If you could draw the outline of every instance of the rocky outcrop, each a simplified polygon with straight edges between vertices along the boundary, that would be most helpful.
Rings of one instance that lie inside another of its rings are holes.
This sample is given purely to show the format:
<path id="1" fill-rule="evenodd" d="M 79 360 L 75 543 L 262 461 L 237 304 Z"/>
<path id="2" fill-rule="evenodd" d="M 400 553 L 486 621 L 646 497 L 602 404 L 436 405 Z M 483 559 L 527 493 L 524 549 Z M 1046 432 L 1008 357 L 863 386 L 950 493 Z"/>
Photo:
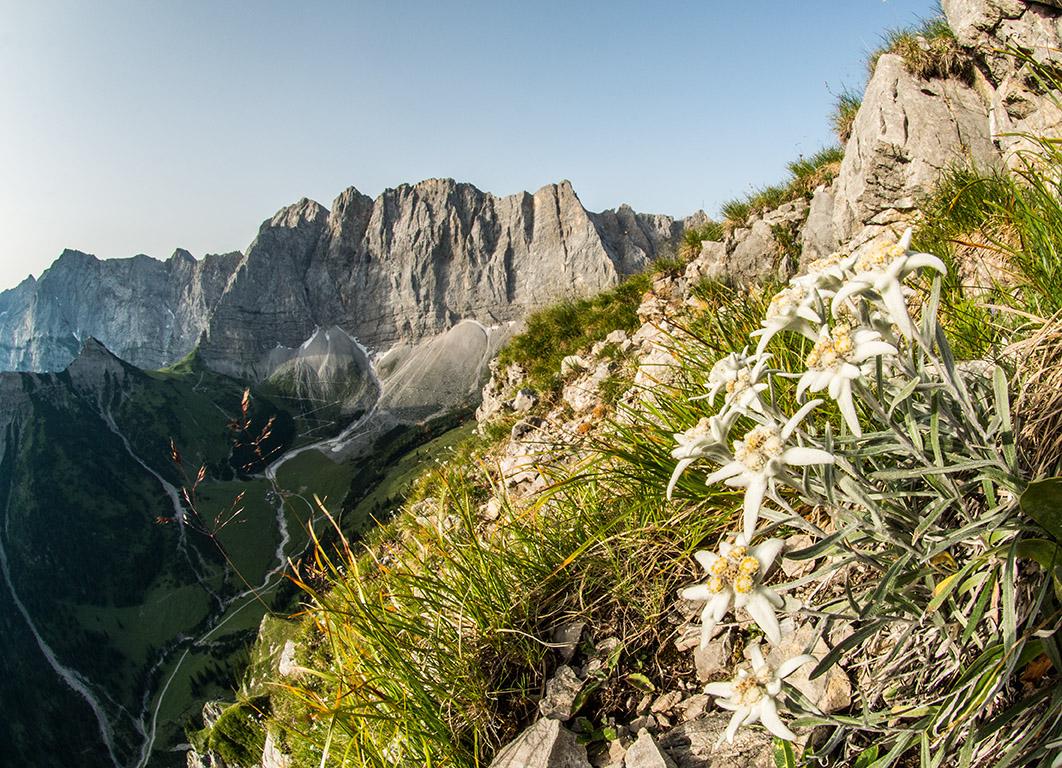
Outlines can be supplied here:
<path id="1" fill-rule="evenodd" d="M 931 189 L 943 168 L 969 161 L 982 168 L 991 168 L 1000 162 L 988 125 L 988 109 L 974 88 L 956 79 L 923 80 L 909 73 L 899 55 L 885 54 L 880 57 L 856 117 L 833 192 L 836 201 L 833 214 L 834 236 L 839 241 L 868 239 L 861 231 L 870 227 L 870 231 L 905 220 L 915 211 L 919 197 Z"/>
<path id="2" fill-rule="evenodd" d="M 784 244 L 787 235 L 795 242 L 799 240 L 799 231 L 808 215 L 808 203 L 801 198 L 784 204 L 778 208 L 752 217 L 744 226 L 733 229 L 721 242 L 705 241 L 697 258 L 693 261 L 692 266 L 697 278 L 706 278 L 743 286 L 766 280 L 779 280 L 787 278 L 796 265 L 789 262 Z"/>
<path id="3" fill-rule="evenodd" d="M 77 356 L 85 338 L 93 335 L 123 359 L 141 367 L 158 368 L 190 353 L 223 293 L 240 254 L 211 255 L 197 261 L 187 251 L 178 250 L 164 263 L 143 255 L 127 259 L 103 260 L 69 249 L 37 281 L 30 277 L 14 289 L 0 292 L 0 370 L 60 371 Z"/>
<path id="4" fill-rule="evenodd" d="M 1023 2 L 1019 0 L 944 0 L 942 6 L 958 41 L 976 54 L 982 64 L 979 74 L 980 90 L 988 102 L 990 122 L 993 138 L 1010 164 L 1016 163 L 1015 151 L 1031 147 L 1031 143 L 1022 134 L 1057 136 L 1062 130 L 1062 110 L 1057 99 L 1044 97 L 1045 84 L 1035 72 L 1034 63 L 1056 67 L 1062 64 L 1062 7 L 1056 2 Z"/>
<path id="5" fill-rule="evenodd" d="M 75 357 L 85 336 L 94 335 L 124 359 L 143 368 L 156 368 L 181 358 L 201 342 L 202 360 L 220 372 L 263 379 L 275 370 L 276 348 L 297 349 L 319 329 L 336 326 L 376 351 L 433 337 L 470 318 L 488 327 L 520 319 L 531 310 L 567 296 L 591 294 L 611 286 L 673 248 L 686 225 L 669 217 L 637 213 L 627 206 L 597 214 L 586 211 L 568 181 L 549 185 L 535 192 L 498 197 L 448 179 L 434 179 L 386 191 L 374 200 L 350 187 L 335 200 L 331 210 L 306 198 L 267 219 L 247 252 L 196 260 L 183 250 L 164 263 L 145 256 L 105 261 L 69 250 L 37 281 L 31 278 L 0 296 L 0 369 L 60 370 Z"/>

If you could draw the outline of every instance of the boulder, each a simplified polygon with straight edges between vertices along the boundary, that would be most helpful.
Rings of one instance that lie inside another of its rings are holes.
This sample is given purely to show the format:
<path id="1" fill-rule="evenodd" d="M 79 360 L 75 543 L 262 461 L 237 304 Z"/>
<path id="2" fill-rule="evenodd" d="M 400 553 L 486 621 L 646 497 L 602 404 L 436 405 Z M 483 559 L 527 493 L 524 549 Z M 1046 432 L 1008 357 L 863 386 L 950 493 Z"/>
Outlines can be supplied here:
<path id="1" fill-rule="evenodd" d="M 838 249 L 839 245 L 834 228 L 833 213 L 836 202 L 834 192 L 834 184 L 819 186 L 812 197 L 807 218 L 801 231 L 801 257 L 804 262 L 827 256 Z"/>
<path id="2" fill-rule="evenodd" d="M 858 235 L 865 225 L 880 227 L 906 220 L 915 211 L 918 197 L 931 187 L 943 169 L 956 162 L 969 161 L 984 169 L 998 165 L 999 158 L 990 134 L 987 108 L 973 88 L 957 80 L 922 80 L 909 73 L 900 56 L 885 53 L 879 59 L 856 118 L 835 185 L 834 230 L 839 240 L 846 241 Z"/>
<path id="3" fill-rule="evenodd" d="M 814 668 L 814 664 L 807 664 L 786 678 L 785 682 L 796 689 L 823 712 L 828 714 L 846 709 L 851 703 L 852 687 L 847 675 L 838 665 L 834 665 L 824 674 L 813 680 L 808 677 Z M 772 647 L 766 657 L 769 664 L 775 668 L 784 660 L 802 654 L 815 637 L 815 628 L 810 624 L 803 624 L 793 634 L 784 634 L 782 642 L 779 646 Z M 812 655 L 820 660 L 831 650 L 825 641 L 820 638 L 815 643 L 811 651 Z"/>
<path id="4" fill-rule="evenodd" d="M 490 768 L 590 768 L 585 747 L 579 744 L 575 735 L 563 727 L 558 720 L 545 718 L 536 722 L 498 753 L 490 764 Z"/>

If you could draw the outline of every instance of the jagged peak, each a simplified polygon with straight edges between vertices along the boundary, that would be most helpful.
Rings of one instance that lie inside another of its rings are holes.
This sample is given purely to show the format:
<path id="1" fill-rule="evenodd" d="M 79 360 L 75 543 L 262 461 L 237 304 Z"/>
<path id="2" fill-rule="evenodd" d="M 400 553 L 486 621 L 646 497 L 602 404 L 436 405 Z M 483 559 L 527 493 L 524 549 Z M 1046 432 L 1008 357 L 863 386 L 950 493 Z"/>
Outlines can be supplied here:
<path id="1" fill-rule="evenodd" d="M 98 262 L 99 260 L 96 256 L 74 249 L 64 248 L 55 263 L 57 265 L 61 263 L 66 264 L 72 263 L 77 264 Z"/>
<path id="2" fill-rule="evenodd" d="M 262 229 L 273 228 L 297 228 L 309 224 L 317 223 L 326 219 L 329 213 L 328 209 L 319 203 L 311 199 L 304 197 L 296 202 L 280 209 L 274 216 L 262 225 Z"/>

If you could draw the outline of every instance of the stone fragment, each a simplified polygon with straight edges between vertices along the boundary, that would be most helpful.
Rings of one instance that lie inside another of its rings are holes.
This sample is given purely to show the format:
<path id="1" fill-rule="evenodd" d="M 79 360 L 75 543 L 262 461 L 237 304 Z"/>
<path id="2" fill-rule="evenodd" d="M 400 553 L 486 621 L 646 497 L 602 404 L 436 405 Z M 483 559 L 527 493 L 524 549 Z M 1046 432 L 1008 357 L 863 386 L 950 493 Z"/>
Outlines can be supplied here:
<path id="1" fill-rule="evenodd" d="M 568 355 L 562 359 L 560 372 L 562 376 L 566 376 L 587 370 L 590 364 L 586 359 L 578 355 Z"/>
<path id="2" fill-rule="evenodd" d="M 666 713 L 672 711 L 682 698 L 682 693 L 679 691 L 672 691 L 659 696 L 652 704 L 649 710 L 655 714 Z"/>
<path id="3" fill-rule="evenodd" d="M 584 684 L 572 668 L 566 665 L 561 665 L 546 685 L 545 695 L 539 703 L 540 714 L 544 717 L 565 721 L 571 718 L 573 714 L 572 708 L 576 699 Z"/>
<path id="4" fill-rule="evenodd" d="M 706 648 L 701 648 L 699 642 L 695 654 L 695 662 L 698 680 L 706 683 L 727 677 L 732 672 L 730 658 L 731 654 L 727 635 L 719 635 L 711 640 Z"/>
<path id="5" fill-rule="evenodd" d="M 575 734 L 563 727 L 559 720 L 545 718 L 538 721 L 527 729 L 512 742 L 499 751 L 491 763 L 489 768 L 591 768 L 585 747 L 579 744 Z"/>
<path id="6" fill-rule="evenodd" d="M 808 534 L 797 534 L 786 538 L 782 557 L 780 561 L 780 568 L 788 579 L 796 579 L 812 571 L 815 566 L 815 560 L 792 560 L 785 557 L 786 553 L 804 549 L 812 545 L 813 541 Z"/>
<path id="7" fill-rule="evenodd" d="M 538 397 L 534 390 L 523 388 L 517 394 L 511 403 L 511 407 L 514 411 L 522 413 L 531 410 L 537 402 Z"/>
<path id="8" fill-rule="evenodd" d="M 662 751 L 650 733 L 644 729 L 638 731 L 638 738 L 627 750 L 624 760 L 625 768 L 675 768 L 675 764 L 667 754 Z"/>
<path id="9" fill-rule="evenodd" d="M 703 715 L 708 708 L 712 703 L 712 699 L 706 694 L 700 693 L 692 696 L 681 703 L 679 707 L 682 713 L 682 720 L 685 721 L 693 720 Z"/>
<path id="10" fill-rule="evenodd" d="M 556 649 L 564 662 L 569 662 L 574 655 L 586 625 L 585 621 L 573 621 L 564 624 L 557 628 L 553 634 L 553 643 L 557 645 Z"/>

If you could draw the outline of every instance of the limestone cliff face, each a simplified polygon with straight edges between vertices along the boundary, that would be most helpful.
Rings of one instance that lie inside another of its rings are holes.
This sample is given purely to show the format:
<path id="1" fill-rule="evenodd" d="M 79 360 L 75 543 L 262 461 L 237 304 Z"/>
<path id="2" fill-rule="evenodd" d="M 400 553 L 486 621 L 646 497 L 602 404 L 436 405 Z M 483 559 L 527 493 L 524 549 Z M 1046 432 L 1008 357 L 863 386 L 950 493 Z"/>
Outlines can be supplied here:
<path id="1" fill-rule="evenodd" d="M 529 311 L 565 296 L 594 293 L 617 283 L 621 277 L 641 269 L 677 240 L 683 225 L 668 217 L 639 215 L 627 207 L 594 215 L 584 209 L 569 182 L 546 186 L 537 192 L 498 197 L 452 180 L 433 179 L 388 190 L 374 200 L 351 188 L 339 195 L 330 211 L 306 199 L 283 210 L 266 223 L 248 250 L 210 324 L 201 352 L 210 366 L 234 374 L 264 375 L 263 362 L 274 345 L 297 346 L 318 327 L 339 326 L 368 346 L 377 349 L 434 336 L 469 318 L 488 325 L 520 318 Z"/>
<path id="2" fill-rule="evenodd" d="M 12 290 L 0 292 L 0 370 L 55 371 L 64 369 L 79 353 L 87 336 L 96 337 L 123 359 L 145 368 L 157 368 L 190 353 L 223 293 L 239 254 L 217 255 L 197 260 L 181 249 L 164 263 L 143 255 L 132 258 L 102 261 L 79 251 L 67 250 L 37 281 L 30 278 Z"/>
<path id="3" fill-rule="evenodd" d="M 269 374 L 270 352 L 278 346 L 296 348 L 319 328 L 336 326 L 377 350 L 434 336 L 469 318 L 488 325 L 519 319 L 529 311 L 568 296 L 589 294 L 608 288 L 674 247 L 685 225 L 669 217 L 640 214 L 627 207 L 596 214 L 586 211 L 568 181 L 544 187 L 537 192 L 499 197 L 448 179 L 433 179 L 388 190 L 374 200 L 351 188 L 340 194 L 330 210 L 305 198 L 267 220 L 246 252 L 197 261 L 181 250 L 165 263 L 143 257 L 105 262 L 77 252 L 66 252 L 42 277 L 0 294 L 0 369 L 60 370 L 76 356 L 85 335 L 94 335 L 124 359 L 142 367 L 158 367 L 181 358 L 201 340 L 203 359 L 217 371 L 260 378 Z"/>

